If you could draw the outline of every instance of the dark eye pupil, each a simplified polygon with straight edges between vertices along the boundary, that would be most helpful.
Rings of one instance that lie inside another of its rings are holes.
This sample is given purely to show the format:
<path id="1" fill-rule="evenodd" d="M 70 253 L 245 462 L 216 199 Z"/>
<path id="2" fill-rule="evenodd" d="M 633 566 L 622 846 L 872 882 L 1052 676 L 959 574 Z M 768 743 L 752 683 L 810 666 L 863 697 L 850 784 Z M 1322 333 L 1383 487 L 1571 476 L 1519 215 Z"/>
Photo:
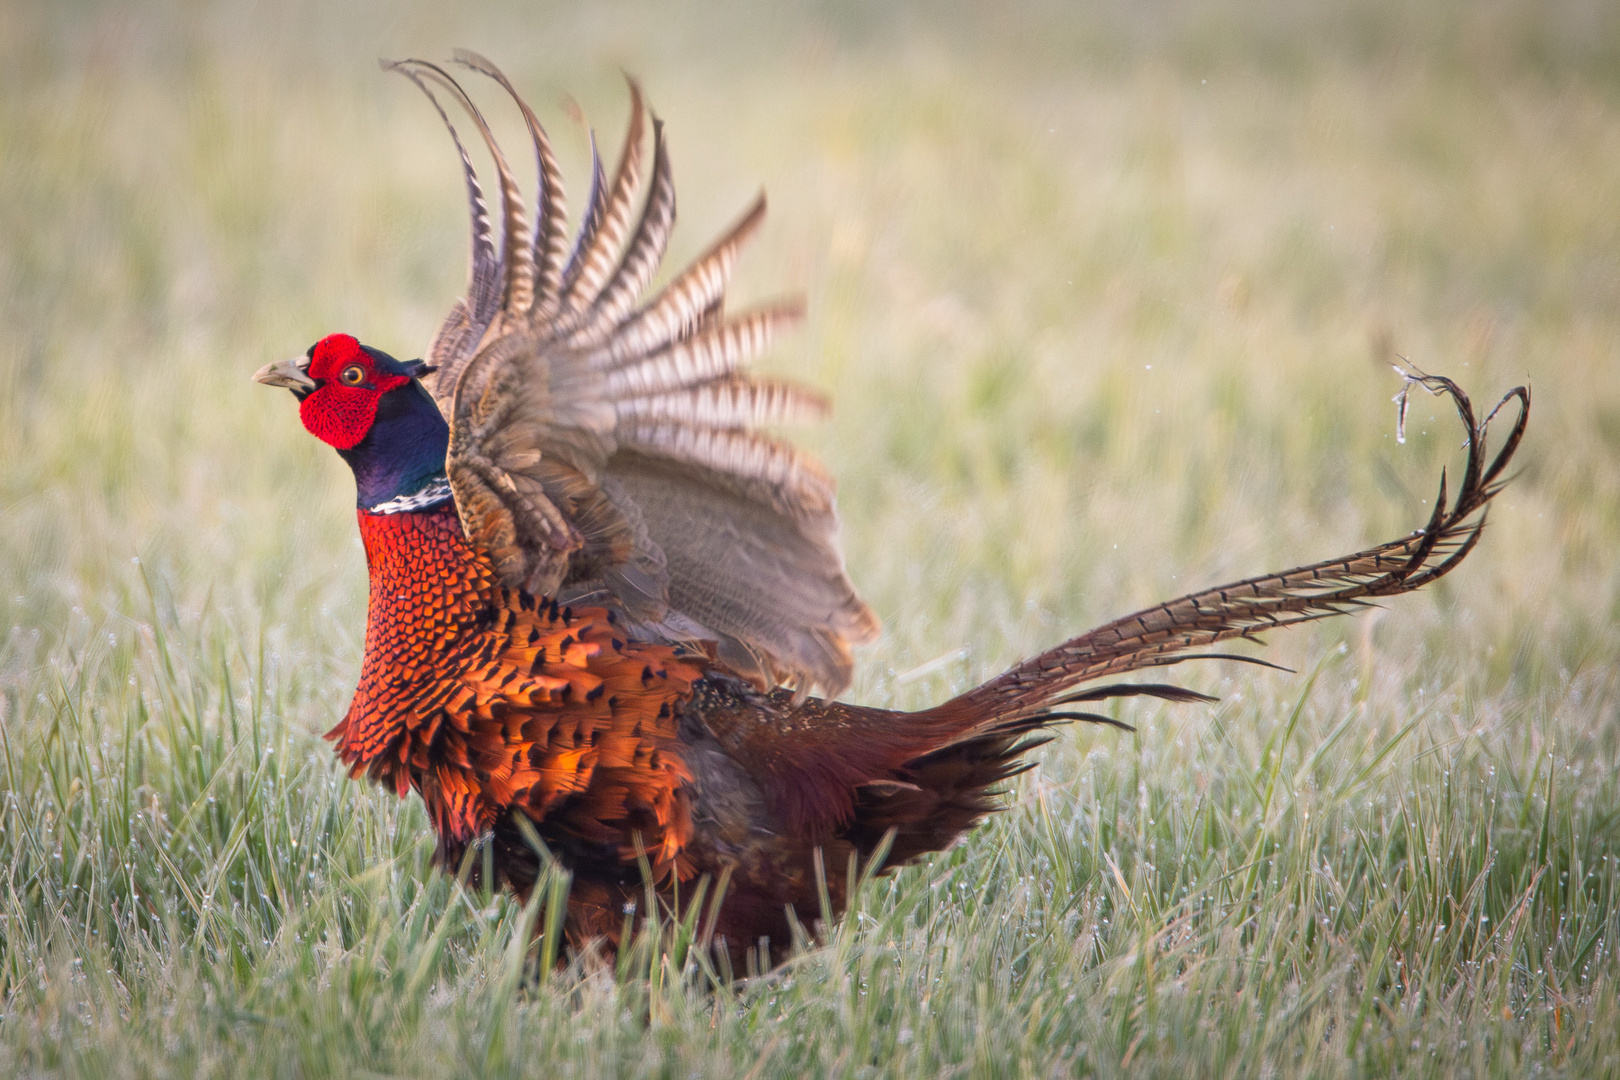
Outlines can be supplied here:
<path id="1" fill-rule="evenodd" d="M 359 367 L 351 366 L 342 372 L 342 380 L 346 383 L 352 385 L 357 385 L 363 381 L 364 376 L 362 371 Z"/>

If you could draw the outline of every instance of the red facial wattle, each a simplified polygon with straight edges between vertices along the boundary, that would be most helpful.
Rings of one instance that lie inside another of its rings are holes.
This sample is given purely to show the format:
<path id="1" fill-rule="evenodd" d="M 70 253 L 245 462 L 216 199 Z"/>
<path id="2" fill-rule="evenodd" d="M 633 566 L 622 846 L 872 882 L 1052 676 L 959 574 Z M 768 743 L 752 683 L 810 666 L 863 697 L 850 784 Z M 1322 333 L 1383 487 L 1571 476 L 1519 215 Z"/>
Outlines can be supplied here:
<path id="1" fill-rule="evenodd" d="M 410 377 L 378 370 L 375 362 L 354 337 L 346 334 L 332 334 L 318 342 L 311 351 L 308 375 L 319 384 L 300 404 L 300 416 L 307 430 L 333 447 L 342 450 L 352 449 L 363 440 L 375 421 L 379 400 L 383 394 L 409 383 Z"/>

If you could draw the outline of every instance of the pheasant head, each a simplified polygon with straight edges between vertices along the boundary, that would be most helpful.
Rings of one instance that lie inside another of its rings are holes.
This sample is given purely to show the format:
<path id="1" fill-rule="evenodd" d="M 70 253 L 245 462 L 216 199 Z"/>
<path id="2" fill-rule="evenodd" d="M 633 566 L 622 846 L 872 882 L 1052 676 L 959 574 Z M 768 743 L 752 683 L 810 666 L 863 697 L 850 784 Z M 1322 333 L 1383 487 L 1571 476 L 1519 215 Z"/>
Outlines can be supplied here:
<path id="1" fill-rule="evenodd" d="M 356 474 L 359 507 L 372 510 L 419 493 L 443 477 L 449 430 L 437 406 L 418 380 L 433 369 L 421 361 L 403 362 L 346 334 L 332 334 L 321 339 L 302 356 L 266 365 L 254 374 L 255 382 L 288 388 L 300 402 L 300 417 L 307 430 L 336 449 Z"/>

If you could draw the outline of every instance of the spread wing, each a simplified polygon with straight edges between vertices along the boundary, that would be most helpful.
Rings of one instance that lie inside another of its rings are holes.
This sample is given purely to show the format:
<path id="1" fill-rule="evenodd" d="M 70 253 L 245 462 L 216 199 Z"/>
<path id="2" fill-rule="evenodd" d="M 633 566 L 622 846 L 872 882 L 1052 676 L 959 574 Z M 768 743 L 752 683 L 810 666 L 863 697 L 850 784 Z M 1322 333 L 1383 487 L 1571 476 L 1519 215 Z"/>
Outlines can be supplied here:
<path id="1" fill-rule="evenodd" d="M 743 366 L 801 314 L 798 303 L 784 303 L 733 314 L 724 311 L 725 290 L 739 250 L 764 218 L 763 195 L 712 247 L 644 303 L 642 295 L 660 265 L 675 218 L 675 196 L 663 126 L 653 119 L 651 177 L 642 194 L 646 126 L 640 89 L 631 81 L 631 117 L 623 151 L 609 183 L 593 145 L 593 182 L 581 226 L 570 248 L 560 174 L 545 131 L 503 73 L 477 54 L 457 51 L 457 62 L 496 81 L 517 104 L 533 143 L 539 180 L 533 228 L 511 169 L 476 104 L 442 67 L 417 59 L 384 65 L 415 81 L 438 109 L 460 154 L 471 209 L 472 251 L 469 287 L 444 320 L 428 352 L 437 375 L 429 386 L 452 429 L 446 468 L 466 535 L 489 553 L 505 584 L 571 602 L 584 599 L 618 608 L 641 637 L 714 642 L 720 662 L 761 684 L 788 682 L 838 693 L 850 682 L 851 646 L 875 638 L 880 624 L 849 581 L 838 544 L 833 481 L 817 462 L 761 427 L 824 416 L 827 402 L 812 390 L 749 375 Z M 497 229 L 470 159 L 435 90 L 463 107 L 492 156 L 498 180 Z"/>

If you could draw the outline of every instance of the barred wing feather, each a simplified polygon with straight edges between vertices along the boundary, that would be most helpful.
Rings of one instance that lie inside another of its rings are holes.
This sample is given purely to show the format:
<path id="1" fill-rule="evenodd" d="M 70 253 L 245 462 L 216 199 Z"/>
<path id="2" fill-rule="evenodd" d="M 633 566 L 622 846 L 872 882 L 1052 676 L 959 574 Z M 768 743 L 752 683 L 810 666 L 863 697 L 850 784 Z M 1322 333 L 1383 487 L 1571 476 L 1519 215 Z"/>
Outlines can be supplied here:
<path id="1" fill-rule="evenodd" d="M 715 244 L 644 304 L 641 298 L 661 264 L 675 219 L 675 188 L 662 124 L 653 119 L 651 173 L 643 185 L 644 105 L 633 81 L 629 132 L 610 183 L 597 160 L 583 223 L 566 259 L 564 198 L 559 170 L 544 130 L 503 73 L 477 54 L 457 51 L 456 62 L 497 82 L 517 104 L 533 144 L 539 180 L 533 228 L 515 179 L 485 119 L 463 87 L 443 67 L 416 59 L 389 64 L 426 92 L 455 140 L 468 190 L 473 250 L 467 294 L 448 313 L 427 354 L 438 372 L 430 387 L 452 430 L 447 470 L 468 539 L 488 551 L 505 584 L 567 601 L 588 600 L 617 607 L 637 632 L 654 638 L 713 642 L 718 661 L 761 684 L 790 683 L 835 694 L 848 686 L 852 646 L 875 638 L 879 624 L 846 575 L 838 542 L 833 481 L 816 461 L 762 428 L 825 416 L 827 401 L 814 391 L 749 374 L 745 366 L 802 315 L 799 304 L 784 303 L 726 316 L 723 299 L 737 255 L 765 215 L 762 195 Z M 492 219 L 469 156 L 435 90 L 463 107 L 495 163 L 499 209 Z"/>

